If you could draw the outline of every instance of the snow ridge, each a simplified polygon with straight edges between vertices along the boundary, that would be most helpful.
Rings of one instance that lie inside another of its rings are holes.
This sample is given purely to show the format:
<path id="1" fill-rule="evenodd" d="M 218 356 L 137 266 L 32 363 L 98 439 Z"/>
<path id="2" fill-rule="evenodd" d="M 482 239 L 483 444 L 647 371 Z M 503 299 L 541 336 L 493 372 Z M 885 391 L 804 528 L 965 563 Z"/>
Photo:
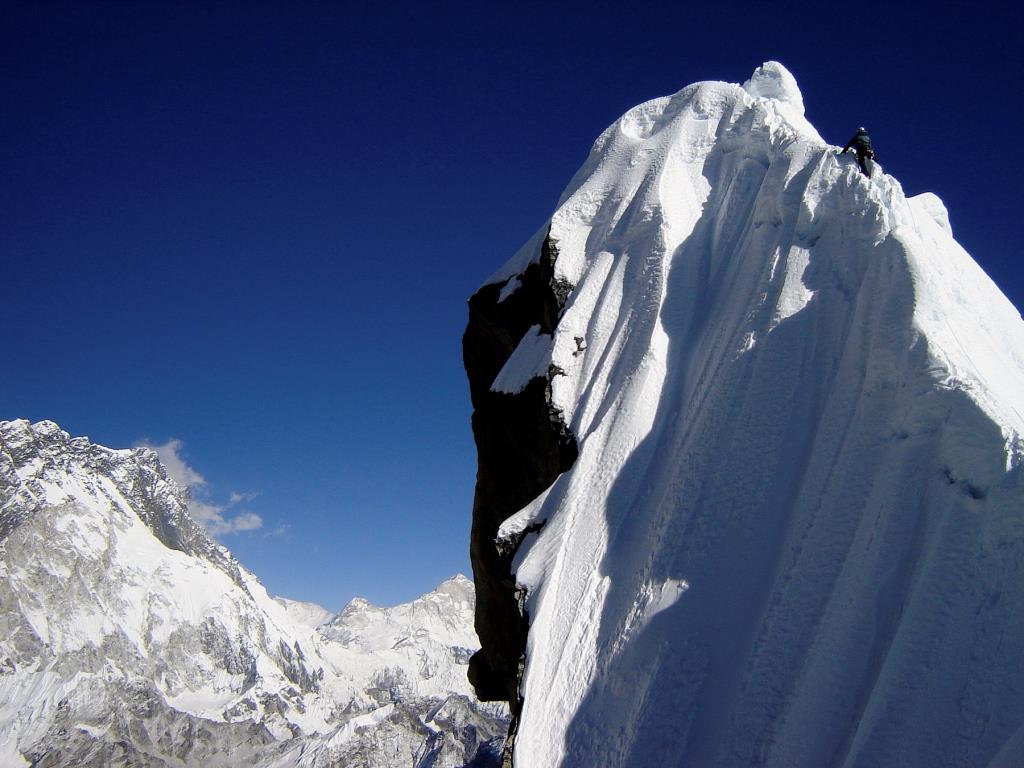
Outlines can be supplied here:
<path id="1" fill-rule="evenodd" d="M 779 63 L 768 62 L 744 86 L 706 81 L 633 108 L 601 135 L 549 221 L 556 276 L 574 286 L 553 336 L 529 333 L 495 380 L 494 389 L 514 393 L 553 365 L 552 398 L 580 444 L 580 458 L 542 495 L 506 523 L 501 536 L 547 521 L 518 551 L 516 576 L 529 593 L 530 634 L 521 689 L 525 702 L 513 759 L 520 766 L 747 766 L 996 765 L 1024 763 L 1024 478 L 1024 325 L 1015 309 L 953 238 L 945 208 L 933 194 L 911 198 L 879 168 L 869 180 L 807 123 L 797 82 Z M 489 280 L 515 293 L 517 276 L 540 255 L 545 227 Z"/>

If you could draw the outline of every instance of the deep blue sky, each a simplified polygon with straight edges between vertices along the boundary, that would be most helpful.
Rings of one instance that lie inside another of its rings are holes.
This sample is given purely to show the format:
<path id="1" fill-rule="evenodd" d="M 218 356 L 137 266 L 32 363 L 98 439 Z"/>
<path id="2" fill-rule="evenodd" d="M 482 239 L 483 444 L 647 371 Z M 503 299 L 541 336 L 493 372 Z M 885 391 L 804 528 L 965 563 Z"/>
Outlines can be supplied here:
<path id="1" fill-rule="evenodd" d="M 911 194 L 933 190 L 948 204 L 955 235 L 1019 307 L 1024 306 L 1020 211 L 1022 84 L 1021 10 L 986 11 L 980 2 L 931 10 L 861 2 L 842 13 L 804 3 L 696 4 L 394 3 L 370 11 L 362 4 L 95 3 L 5 5 L 0 14 L 0 311 L 5 369 L 0 380 L 0 418 L 52 419 L 70 432 L 113 447 L 181 440 L 180 456 L 206 479 L 204 502 L 224 507 L 232 494 L 257 494 L 222 511 L 259 514 L 264 526 L 221 538 L 276 593 L 338 609 L 355 593 L 383 603 L 410 599 L 456 571 L 465 571 L 475 460 L 460 349 L 466 298 L 541 224 L 599 132 L 629 107 L 705 78 L 742 82 L 763 59 L 782 60 L 800 82 L 809 118 L 827 139 L 842 145 L 859 124 L 868 126 L 883 164 Z"/>

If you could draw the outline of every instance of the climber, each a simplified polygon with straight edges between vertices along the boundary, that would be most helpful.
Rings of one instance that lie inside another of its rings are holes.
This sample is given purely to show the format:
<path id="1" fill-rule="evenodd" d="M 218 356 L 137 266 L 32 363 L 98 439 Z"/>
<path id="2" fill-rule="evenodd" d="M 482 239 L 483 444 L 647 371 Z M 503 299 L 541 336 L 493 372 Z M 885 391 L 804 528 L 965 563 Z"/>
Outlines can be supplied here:
<path id="1" fill-rule="evenodd" d="M 846 145 L 839 154 L 844 154 L 852 147 L 855 151 L 858 163 L 864 175 L 869 178 L 871 177 L 871 165 L 868 161 L 874 158 L 874 153 L 870 138 L 864 127 L 860 127 L 857 132 Z"/>

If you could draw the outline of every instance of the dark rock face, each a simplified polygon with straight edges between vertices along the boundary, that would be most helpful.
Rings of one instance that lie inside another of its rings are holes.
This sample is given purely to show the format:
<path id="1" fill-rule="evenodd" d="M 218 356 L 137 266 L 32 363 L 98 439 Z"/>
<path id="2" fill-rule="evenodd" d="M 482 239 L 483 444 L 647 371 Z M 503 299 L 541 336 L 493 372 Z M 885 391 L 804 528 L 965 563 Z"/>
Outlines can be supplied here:
<path id="1" fill-rule="evenodd" d="M 553 367 L 546 377 L 535 378 L 517 395 L 490 391 L 490 386 L 527 331 L 534 325 L 551 334 L 572 286 L 554 277 L 557 249 L 550 237 L 545 239 L 538 259 L 519 276 L 520 288 L 499 303 L 502 284 L 485 285 L 469 301 L 469 322 L 463 338 L 463 353 L 474 409 L 472 425 L 479 457 L 471 538 L 471 559 L 477 591 L 475 625 L 483 647 L 470 660 L 469 678 L 483 701 L 508 701 L 513 715 L 513 730 L 520 705 L 518 684 L 529 624 L 510 568 L 515 551 L 499 550 L 494 541 L 500 524 L 547 489 L 561 473 L 570 468 L 577 458 L 576 440 L 551 404 L 551 378 L 559 372 Z"/>

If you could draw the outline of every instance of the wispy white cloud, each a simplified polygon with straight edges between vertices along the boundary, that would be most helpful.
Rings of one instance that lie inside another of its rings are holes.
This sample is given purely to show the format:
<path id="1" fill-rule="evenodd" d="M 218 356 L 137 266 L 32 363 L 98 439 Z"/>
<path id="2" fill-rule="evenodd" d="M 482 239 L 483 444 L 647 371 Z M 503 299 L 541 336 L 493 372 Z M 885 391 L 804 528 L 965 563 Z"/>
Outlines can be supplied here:
<path id="1" fill-rule="evenodd" d="M 210 534 L 216 537 L 246 531 L 256 530 L 262 527 L 263 521 L 260 515 L 252 512 L 241 512 L 233 516 L 225 516 L 225 506 L 210 503 L 193 497 L 189 504 L 189 512 L 195 520 L 205 527 Z"/>
<path id="2" fill-rule="evenodd" d="M 287 523 L 281 523 L 273 529 L 266 531 L 263 535 L 266 537 L 278 538 L 287 536 L 291 528 L 291 525 Z"/>
<path id="3" fill-rule="evenodd" d="M 169 476 L 181 487 L 195 488 L 203 486 L 207 483 L 204 477 L 185 462 L 180 454 L 183 444 L 179 439 L 172 438 L 162 445 L 154 445 L 143 441 L 142 446 L 149 447 L 156 451 Z"/>
<path id="4" fill-rule="evenodd" d="M 189 514 L 214 537 L 246 531 L 259 530 L 263 525 L 263 520 L 256 512 L 242 511 L 230 516 L 225 514 L 226 510 L 239 504 L 251 501 L 258 493 L 231 492 L 227 504 L 218 504 L 210 501 L 206 478 L 185 461 L 181 454 L 183 443 L 180 439 L 172 438 L 159 446 L 143 440 L 140 445 L 153 449 L 158 455 L 172 480 L 183 487 L 190 488 Z"/>
<path id="5" fill-rule="evenodd" d="M 234 532 L 260 529 L 263 525 L 263 521 L 260 515 L 250 512 L 244 512 L 235 516 L 231 519 L 230 524 Z"/>

